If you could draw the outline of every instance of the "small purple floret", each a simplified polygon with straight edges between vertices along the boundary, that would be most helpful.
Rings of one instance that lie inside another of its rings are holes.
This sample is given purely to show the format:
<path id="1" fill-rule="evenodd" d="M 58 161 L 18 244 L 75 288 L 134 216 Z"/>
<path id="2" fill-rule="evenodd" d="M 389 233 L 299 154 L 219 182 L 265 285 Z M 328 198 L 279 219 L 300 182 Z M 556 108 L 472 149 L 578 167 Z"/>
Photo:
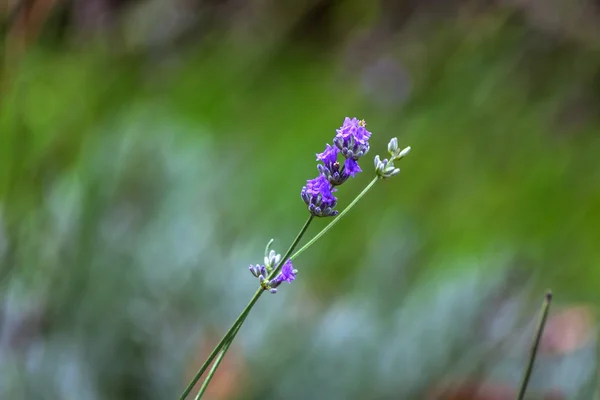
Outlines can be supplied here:
<path id="1" fill-rule="evenodd" d="M 328 144 L 327 143 L 325 151 L 317 154 L 317 159 L 318 161 L 322 161 L 326 166 L 328 166 L 336 162 L 337 162 L 337 156 L 339 152 L 339 149 Z"/>
<path id="2" fill-rule="evenodd" d="M 337 157 L 340 152 L 338 148 L 327 144 L 324 152 L 317 154 L 317 160 L 323 163 L 317 166 L 320 174 L 325 176 L 331 184 L 333 186 L 338 186 L 345 182 L 352 175 L 342 168 L 337 160 Z"/>
<path id="3" fill-rule="evenodd" d="M 295 280 L 297 271 L 294 269 L 292 263 L 290 259 L 288 259 L 282 267 L 280 274 L 278 275 L 278 279 L 290 283 L 294 280 Z"/>
<path id="4" fill-rule="evenodd" d="M 354 177 L 357 173 L 362 172 L 362 170 L 359 165 L 357 161 L 352 158 L 348 158 L 345 162 L 344 167 L 344 172 L 348 174 L 349 176 Z"/>
<path id="5" fill-rule="evenodd" d="M 331 188 L 331 184 L 324 175 L 320 175 L 316 178 L 308 181 L 301 191 L 301 196 L 304 202 L 307 204 L 309 212 L 313 215 L 319 217 L 335 216 L 339 212 L 333 209 L 337 205 L 337 200 L 333 194 L 331 193 L 336 191 L 336 188 Z"/>
<path id="6" fill-rule="evenodd" d="M 334 140 L 336 146 L 346 158 L 350 158 L 357 160 L 368 152 L 370 147 L 368 141 L 372 135 L 366 128 L 365 121 L 354 118 L 351 119 L 346 117 L 341 128 L 337 130 L 337 134 Z"/>
<path id="7" fill-rule="evenodd" d="M 283 265 L 280 271 L 275 278 L 268 281 L 260 274 L 259 279 L 260 283 L 264 290 L 267 290 L 272 293 L 277 293 L 277 288 L 284 282 L 290 283 L 295 280 L 298 271 L 294 269 L 292 263 L 289 258 Z"/>

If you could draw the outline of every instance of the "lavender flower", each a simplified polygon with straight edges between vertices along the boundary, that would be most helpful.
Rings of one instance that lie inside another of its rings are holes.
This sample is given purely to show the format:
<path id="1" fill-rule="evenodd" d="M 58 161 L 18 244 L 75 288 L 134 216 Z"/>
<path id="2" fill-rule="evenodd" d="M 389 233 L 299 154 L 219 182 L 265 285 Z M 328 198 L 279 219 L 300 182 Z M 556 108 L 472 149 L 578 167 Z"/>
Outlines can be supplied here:
<path id="1" fill-rule="evenodd" d="M 290 259 L 288 259 L 283 266 L 279 274 L 273 279 L 268 283 L 268 290 L 272 293 L 276 293 L 276 289 L 283 281 L 290 283 L 295 280 L 298 271 L 294 269 L 292 263 Z"/>
<path id="2" fill-rule="evenodd" d="M 282 256 L 275 251 L 270 249 L 273 239 L 271 239 L 265 248 L 264 265 L 257 264 L 249 266 L 249 270 L 254 276 L 258 278 L 260 285 L 263 289 L 273 293 L 277 292 L 277 287 L 284 281 L 291 283 L 296 277 L 298 271 L 294 269 L 290 258 L 283 264 L 279 273 L 271 280 L 267 279 L 269 275 L 279 264 Z"/>
<path id="3" fill-rule="evenodd" d="M 316 154 L 317 160 L 321 162 L 318 166 L 319 176 L 308 181 L 301 191 L 301 196 L 311 214 L 292 243 L 284 257 L 270 249 L 273 239 L 268 242 L 264 254 L 264 264 L 249 265 L 249 271 L 258 279 L 260 288 L 227 333 L 220 341 L 182 394 L 181 399 L 186 398 L 206 369 L 212 364 L 213 366 L 196 398 L 200 398 L 212 378 L 213 374 L 236 335 L 245 318 L 264 292 L 277 293 L 278 287 L 284 282 L 290 283 L 294 281 L 298 272 L 293 266 L 291 260 L 306 250 L 331 229 L 336 224 L 337 219 L 331 222 L 302 247 L 294 253 L 295 248 L 300 242 L 314 216 L 322 217 L 338 215 L 338 211 L 334 210 L 338 200 L 333 194 L 338 186 L 361 171 L 358 160 L 369 151 L 369 140 L 372 132 L 367 131 L 365 122 L 355 119 L 345 118 L 333 141 L 334 146 L 328 144 L 323 152 Z M 398 146 L 398 140 L 394 137 L 388 144 L 389 159 L 382 159 L 377 155 L 374 160 L 376 177 L 365 187 L 338 217 L 342 217 L 380 180 L 394 176 L 401 171 L 393 163 L 408 155 L 410 146 L 401 150 Z M 341 152 L 345 159 L 342 167 L 338 161 L 338 156 Z"/>
<path id="4" fill-rule="evenodd" d="M 250 268 L 251 273 L 258 278 L 261 286 L 264 290 L 267 290 L 273 294 L 277 292 L 277 288 L 283 281 L 290 283 L 295 280 L 298 271 L 294 269 L 292 263 L 289 258 L 283 265 L 281 271 L 277 275 L 277 276 L 269 281 L 267 278 L 267 268 L 263 265 L 251 265 Z"/>
<path id="5" fill-rule="evenodd" d="M 357 160 L 368 152 L 370 147 L 368 141 L 372 133 L 366 129 L 366 124 L 364 120 L 351 119 L 346 117 L 341 128 L 337 130 L 337 134 L 334 139 L 334 143 L 337 147 L 347 159 Z"/>
<path id="6" fill-rule="evenodd" d="M 356 173 L 362 172 L 362 170 L 356 160 L 352 158 L 348 158 L 345 162 L 344 169 L 350 176 L 354 177 Z"/>
<path id="7" fill-rule="evenodd" d="M 309 212 L 315 216 L 320 217 L 335 216 L 339 212 L 333 209 L 337 205 L 337 200 L 332 193 L 336 191 L 336 189 L 331 187 L 329 180 L 323 175 L 319 175 L 317 178 L 307 181 L 307 185 L 302 188 L 301 195 L 303 201 L 307 204 Z"/>
<path id="8" fill-rule="evenodd" d="M 292 263 L 290 259 L 288 259 L 284 264 L 280 273 L 277 277 L 276 279 L 290 283 L 295 280 L 298 271 L 294 269 Z"/>
<path id="9" fill-rule="evenodd" d="M 319 177 L 307 181 L 307 185 L 302 188 L 301 196 L 313 216 L 323 217 L 328 216 L 334 216 L 339 213 L 333 209 L 338 201 L 332 193 L 336 191 L 334 187 L 342 184 L 350 177 L 354 177 L 357 173 L 362 172 L 357 160 L 369 151 L 369 139 L 372 133 L 366 130 L 365 120 L 351 119 L 346 117 L 341 128 L 337 130 L 337 134 L 333 141 L 335 146 L 328 144 L 323 152 L 316 154 L 317 160 L 323 163 L 318 165 Z M 340 152 L 346 158 L 343 167 L 337 159 Z"/>
<path id="10" fill-rule="evenodd" d="M 317 166 L 320 174 L 325 176 L 331 184 L 333 186 L 338 186 L 342 184 L 350 177 L 354 177 L 358 173 L 362 171 L 355 160 L 351 158 L 346 159 L 343 168 L 337 160 L 337 157 L 340 151 L 337 147 L 332 147 L 331 145 L 327 144 L 324 152 L 316 154 L 317 160 L 323 163 Z"/>

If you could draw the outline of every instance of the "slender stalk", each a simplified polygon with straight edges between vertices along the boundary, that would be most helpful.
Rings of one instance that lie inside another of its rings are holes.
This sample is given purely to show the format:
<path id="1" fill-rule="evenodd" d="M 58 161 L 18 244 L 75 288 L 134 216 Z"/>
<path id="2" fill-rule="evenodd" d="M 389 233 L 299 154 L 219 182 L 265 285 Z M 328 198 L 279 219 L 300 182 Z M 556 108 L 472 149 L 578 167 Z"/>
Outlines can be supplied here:
<path id="1" fill-rule="evenodd" d="M 195 400 L 199 400 L 202 396 L 208 386 L 214 375 L 220 363 L 224 357 L 235 338 L 251 309 L 248 309 L 241 321 L 236 325 L 236 329 L 231 334 L 228 339 L 224 344 L 215 361 L 214 362 L 213 366 L 209 372 L 198 393 Z"/>
<path id="2" fill-rule="evenodd" d="M 213 361 L 217 355 L 222 359 L 242 324 L 252 308 L 256 303 L 264 291 L 261 286 L 255 293 L 251 300 L 241 313 L 227 332 L 213 350 L 182 394 L 179 400 L 184 400 Z M 286 252 L 285 255 L 269 277 L 269 279 L 279 271 L 287 258 L 293 251 L 298 244 L 308 228 L 314 217 L 311 215 L 307 220 Z M 218 364 L 216 361 L 211 370 L 212 372 L 203 383 L 203 387 L 209 383 L 220 362 Z M 223 352 L 219 353 L 223 348 Z"/>
<path id="3" fill-rule="evenodd" d="M 214 362 L 212 367 L 209 372 L 198 393 L 195 398 L 195 400 L 200 400 L 206 390 L 216 371 L 229 348 L 233 341 L 243 322 L 242 323 L 238 324 L 236 330 L 232 334 L 229 340 L 222 349 Z"/>
<path id="4" fill-rule="evenodd" d="M 302 237 L 308 228 L 310 224 L 315 217 L 311 214 L 286 252 L 275 269 L 269 274 L 268 279 L 272 279 L 281 269 L 283 265 L 293 251 L 294 251 Z"/>
<path id="5" fill-rule="evenodd" d="M 533 343 L 531 348 L 529 360 L 527 367 L 525 371 L 518 395 L 516 400 L 523 400 L 527 387 L 533 368 L 537 352 L 547 318 L 552 297 L 551 291 L 547 291 L 544 301 L 542 305 L 540 318 L 538 323 L 536 335 Z"/>
<path id="6" fill-rule="evenodd" d="M 255 293 L 253 297 L 218 344 L 213 350 L 182 394 L 179 399 L 184 400 L 191 391 L 202 375 L 226 343 L 228 339 L 238 327 L 258 300 L 264 289 L 259 288 Z"/>
<path id="7" fill-rule="evenodd" d="M 291 261 L 297 257 L 315 243 L 319 239 L 325 234 L 338 222 L 344 217 L 346 213 L 350 211 L 356 204 L 377 182 L 381 178 L 378 176 L 373 179 L 353 201 L 337 216 L 324 228 L 314 237 L 300 249 L 290 257 Z"/>

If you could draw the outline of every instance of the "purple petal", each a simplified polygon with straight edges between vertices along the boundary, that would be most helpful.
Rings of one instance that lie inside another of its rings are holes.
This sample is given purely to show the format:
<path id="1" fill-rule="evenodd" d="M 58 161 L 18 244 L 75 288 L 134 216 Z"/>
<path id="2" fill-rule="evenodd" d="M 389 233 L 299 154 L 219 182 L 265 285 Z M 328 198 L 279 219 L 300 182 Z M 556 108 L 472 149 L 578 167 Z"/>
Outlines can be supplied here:
<path id="1" fill-rule="evenodd" d="M 352 177 L 354 177 L 357 173 L 362 172 L 362 171 L 357 161 L 351 158 L 345 160 L 344 171 L 350 175 Z"/>
<path id="2" fill-rule="evenodd" d="M 339 150 L 337 147 L 333 147 L 328 144 L 327 143 L 325 151 L 316 155 L 318 161 L 322 161 L 325 165 L 329 166 L 337 161 L 337 156 L 339 152 Z"/>
<path id="3" fill-rule="evenodd" d="M 281 271 L 280 274 L 281 280 L 290 283 L 296 278 L 296 274 L 291 261 L 292 260 L 288 259 L 283 266 Z"/>

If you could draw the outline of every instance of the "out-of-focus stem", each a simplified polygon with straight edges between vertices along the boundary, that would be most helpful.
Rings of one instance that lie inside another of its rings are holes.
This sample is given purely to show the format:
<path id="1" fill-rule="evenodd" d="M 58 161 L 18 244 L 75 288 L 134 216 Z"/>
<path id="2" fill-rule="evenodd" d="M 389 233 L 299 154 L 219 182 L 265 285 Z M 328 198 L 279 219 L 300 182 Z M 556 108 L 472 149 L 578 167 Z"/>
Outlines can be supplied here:
<path id="1" fill-rule="evenodd" d="M 517 398 L 517 400 L 523 400 L 535 361 L 536 356 L 547 318 L 552 298 L 552 291 L 547 291 L 541 310 L 540 318 L 538 324 L 535 338 L 531 348 L 529 360 L 523 378 Z"/>

